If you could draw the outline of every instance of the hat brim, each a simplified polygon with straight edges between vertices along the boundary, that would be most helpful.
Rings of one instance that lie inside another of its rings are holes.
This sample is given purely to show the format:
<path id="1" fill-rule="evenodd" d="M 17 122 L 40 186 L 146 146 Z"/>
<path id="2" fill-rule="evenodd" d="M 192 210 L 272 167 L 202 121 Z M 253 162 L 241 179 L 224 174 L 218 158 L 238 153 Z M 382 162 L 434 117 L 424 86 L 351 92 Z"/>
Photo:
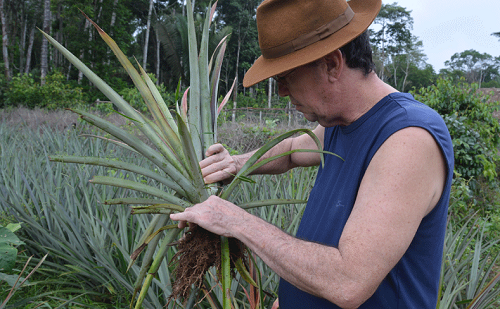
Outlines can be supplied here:
<path id="1" fill-rule="evenodd" d="M 306 64 L 314 61 L 338 49 L 351 41 L 365 31 L 370 25 L 376 17 L 381 7 L 381 0 L 352 0 L 347 2 L 355 14 L 350 23 L 331 35 L 324 39 L 314 43 L 304 48 L 278 58 L 267 59 L 262 56 L 259 57 L 245 75 L 243 82 L 243 87 L 249 87 L 266 79 L 286 71 Z"/>

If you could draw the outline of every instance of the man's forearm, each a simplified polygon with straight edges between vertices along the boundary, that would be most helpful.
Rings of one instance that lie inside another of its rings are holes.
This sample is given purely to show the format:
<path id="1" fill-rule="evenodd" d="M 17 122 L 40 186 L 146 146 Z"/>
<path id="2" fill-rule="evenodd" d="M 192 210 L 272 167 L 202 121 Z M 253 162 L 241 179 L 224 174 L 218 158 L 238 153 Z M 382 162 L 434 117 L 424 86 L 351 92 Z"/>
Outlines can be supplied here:
<path id="1" fill-rule="evenodd" d="M 348 266 L 337 248 L 327 246 L 298 239 L 287 234 L 275 226 L 259 218 L 247 213 L 244 220 L 233 225 L 234 236 L 243 242 L 282 278 L 304 291 L 313 295 L 324 298 L 345 308 L 358 307 L 367 297 L 354 291 L 362 290 L 361 284 L 355 281 L 356 276 L 349 270 L 355 268 Z"/>
<path id="2" fill-rule="evenodd" d="M 356 307 L 351 305 L 354 301 L 357 305 L 359 301 L 347 298 L 353 294 L 350 290 L 351 286 L 359 289 L 359 282 L 351 279 L 352 270 L 358 269 L 345 263 L 338 249 L 298 239 L 287 234 L 275 226 L 251 214 L 239 207 L 215 196 L 211 196 L 205 202 L 186 208 L 184 212 L 170 215 L 171 219 L 175 220 L 192 222 L 218 235 L 237 238 L 244 243 L 281 277 L 305 291 L 314 295 L 325 298 L 344 307 Z M 364 271 L 362 278 L 365 278 Z"/>
<path id="3" fill-rule="evenodd" d="M 207 149 L 206 154 L 206 158 L 200 162 L 200 167 L 206 184 L 221 181 L 226 181 L 239 172 L 244 165 L 256 151 L 251 152 L 241 155 L 231 156 L 227 150 L 220 144 L 214 144 Z M 295 167 L 300 166 L 304 167 L 318 165 L 320 162 L 320 154 L 309 152 L 296 152 L 271 161 L 257 169 L 251 174 L 278 174 L 283 173 Z M 317 149 L 318 147 L 312 138 L 309 135 L 305 134 L 295 137 L 286 139 L 276 145 L 264 154 L 259 161 L 294 150 L 301 149 Z M 322 141 L 324 128 L 320 126 L 313 131 Z"/>
<path id="4" fill-rule="evenodd" d="M 283 173 L 297 166 L 298 165 L 294 165 L 291 159 L 291 155 L 287 155 L 269 162 L 257 169 L 251 174 L 278 174 Z M 293 139 L 289 138 L 284 140 L 272 148 L 263 155 L 258 161 L 259 162 L 268 158 L 290 151 Z M 233 156 L 237 166 L 238 172 L 243 166 L 257 150 L 251 152 L 240 155 Z"/>

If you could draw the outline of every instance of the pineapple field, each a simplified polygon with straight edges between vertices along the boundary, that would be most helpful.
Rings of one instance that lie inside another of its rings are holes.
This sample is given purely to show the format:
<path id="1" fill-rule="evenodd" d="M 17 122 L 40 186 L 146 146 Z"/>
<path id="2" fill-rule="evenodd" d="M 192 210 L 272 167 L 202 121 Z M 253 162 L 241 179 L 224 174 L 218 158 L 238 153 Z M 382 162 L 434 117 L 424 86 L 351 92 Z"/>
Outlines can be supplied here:
<path id="1" fill-rule="evenodd" d="M 196 31 L 193 14 L 187 14 L 189 51 L 189 87 L 183 90 L 180 84 L 172 97 L 175 106 L 169 106 L 151 77 L 136 61 L 131 61 L 107 33 L 91 20 L 87 18 L 127 72 L 146 108 L 139 111 L 55 39 L 44 33 L 45 38 L 104 94 L 116 110 L 105 114 L 87 106 L 71 106 L 67 112 L 24 109 L 6 109 L 1 112 L 0 135 L 0 223 L 3 235 L 0 274 L 0 308 L 224 308 L 270 308 L 276 299 L 279 277 L 238 241 L 213 234 L 199 228 L 183 230 L 169 219 L 169 214 L 181 211 L 215 194 L 232 202 L 294 235 L 316 176 L 316 168 L 296 169 L 283 175 L 249 176 L 261 163 L 258 158 L 282 140 L 297 134 L 308 134 L 317 141 L 319 153 L 320 143 L 310 129 L 281 127 L 272 119 L 259 124 L 220 120 L 219 115 L 230 100 L 234 84 L 227 93 L 219 94 L 218 88 L 227 40 L 227 35 L 209 55 L 209 36 L 216 5 L 207 9 L 200 31 Z M 450 129 L 456 150 L 456 167 L 442 270 L 441 291 L 438 308 L 487 308 L 499 305 L 500 253 L 498 246 L 500 219 L 497 165 L 500 126 L 491 111 L 497 107 L 486 104 L 487 98 L 477 94 L 477 86 L 442 79 L 414 94 L 440 112 Z M 198 163 L 204 158 L 207 147 L 219 141 L 234 153 L 260 148 L 229 184 L 205 185 Z M 194 11 L 187 0 L 187 12 Z"/>

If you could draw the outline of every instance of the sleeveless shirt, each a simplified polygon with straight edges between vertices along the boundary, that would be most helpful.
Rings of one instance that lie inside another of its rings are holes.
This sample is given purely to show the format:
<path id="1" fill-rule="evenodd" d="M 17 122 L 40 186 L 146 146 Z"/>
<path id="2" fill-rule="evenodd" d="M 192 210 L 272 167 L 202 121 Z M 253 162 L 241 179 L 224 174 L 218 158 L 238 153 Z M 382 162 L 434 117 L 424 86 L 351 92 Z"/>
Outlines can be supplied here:
<path id="1" fill-rule="evenodd" d="M 408 308 L 423 309 L 436 307 L 450 192 L 453 173 L 454 159 L 451 137 L 441 116 L 429 107 L 415 100 L 409 93 L 393 93 L 384 98 L 366 113 L 350 125 L 325 128 L 324 149 L 340 155 L 345 161 L 331 155 L 325 155 L 325 166 L 319 168 L 315 184 L 310 194 L 296 237 L 306 240 L 337 247 L 344 227 L 353 207 L 362 178 L 372 158 L 384 141 L 394 133 L 406 127 L 419 127 L 425 129 L 434 137 L 446 160 L 447 168 L 446 182 L 441 198 L 432 211 L 423 218 L 409 247 L 401 259 L 381 283 L 377 290 L 360 308 Z M 281 309 L 332 308 L 340 308 L 332 303 L 302 291 L 281 278 L 279 290 L 279 300 Z"/>

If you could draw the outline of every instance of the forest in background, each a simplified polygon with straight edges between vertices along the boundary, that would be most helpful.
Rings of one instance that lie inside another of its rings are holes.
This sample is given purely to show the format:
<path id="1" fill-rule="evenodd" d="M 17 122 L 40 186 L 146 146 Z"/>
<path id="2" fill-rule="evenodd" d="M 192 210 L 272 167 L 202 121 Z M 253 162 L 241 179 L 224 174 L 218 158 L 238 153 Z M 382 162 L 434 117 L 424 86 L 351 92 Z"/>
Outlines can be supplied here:
<path id="1" fill-rule="evenodd" d="M 86 14 L 114 39 L 127 56 L 138 61 L 149 73 L 153 74 L 166 97 L 175 91 L 179 83 L 184 90 L 189 79 L 186 10 L 183 1 L 139 0 L 0 0 L 0 13 L 2 28 L 2 63 L 3 73 L 0 78 L 0 107 L 24 105 L 30 107 L 67 107 L 43 102 L 50 100 L 47 96 L 62 92 L 68 93 L 64 101 L 81 101 L 87 104 L 103 98 L 96 88 L 56 50 L 48 44 L 38 29 L 50 34 L 85 63 L 98 75 L 125 97 L 133 100 L 134 93 L 130 93 L 131 82 L 111 52 L 99 37 L 96 31 L 82 13 Z M 472 45 L 469 50 L 456 52 L 445 64 L 445 68 L 438 72 L 429 64 L 423 50 L 423 42 L 412 33 L 413 21 L 411 10 L 394 4 L 384 4 L 370 31 L 377 73 L 382 79 L 401 91 L 408 91 L 433 85 L 439 77 L 456 80 L 463 79 L 468 83 L 478 83 L 480 88 L 500 87 L 500 56 L 477 52 Z M 272 80 L 262 82 L 249 89 L 243 89 L 241 82 L 246 71 L 260 54 L 254 13 L 260 1 L 223 0 L 219 2 L 212 29 L 210 49 L 214 49 L 222 37 L 230 35 L 219 86 L 222 93 L 226 93 L 236 77 L 238 86 L 232 101 L 238 101 L 238 107 L 271 107 L 284 107 L 287 101 L 276 99 L 276 87 Z M 210 4 L 208 0 L 195 1 L 196 24 L 201 27 L 205 8 Z M 50 81 L 46 91 L 38 89 Z M 491 35 L 500 37 L 500 32 Z"/>

